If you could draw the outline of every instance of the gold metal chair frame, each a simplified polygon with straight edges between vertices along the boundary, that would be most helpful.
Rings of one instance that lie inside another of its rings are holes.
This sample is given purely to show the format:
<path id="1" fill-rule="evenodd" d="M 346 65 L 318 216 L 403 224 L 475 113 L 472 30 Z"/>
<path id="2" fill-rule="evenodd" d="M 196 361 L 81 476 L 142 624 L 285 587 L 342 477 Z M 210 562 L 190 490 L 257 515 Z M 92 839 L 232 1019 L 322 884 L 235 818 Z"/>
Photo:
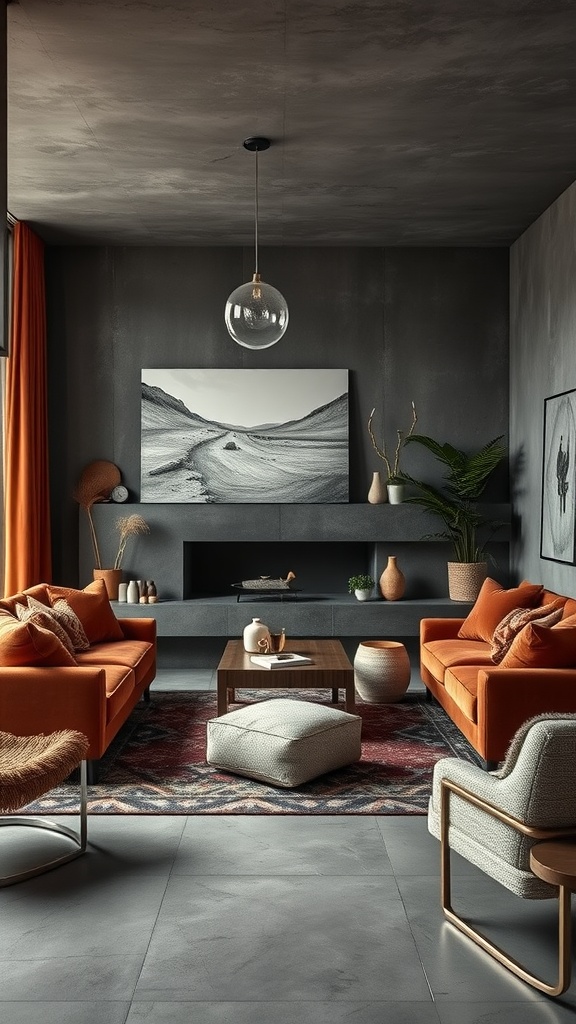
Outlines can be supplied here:
<path id="1" fill-rule="evenodd" d="M 80 764 L 80 826 L 78 832 L 68 827 L 46 819 L 29 816 L 15 815 L 0 815 L 0 827 L 5 826 L 11 827 L 18 826 L 30 827 L 46 830 L 64 837 L 73 843 L 74 848 L 66 853 L 22 871 L 0 877 L 0 888 L 9 886 L 44 873 L 75 859 L 86 852 L 87 842 L 87 763 L 84 759 Z"/>
<path id="2" fill-rule="evenodd" d="M 568 989 L 571 979 L 571 890 L 559 885 L 558 902 L 558 979 L 556 984 L 550 984 L 535 975 L 455 913 L 451 904 L 450 848 L 448 838 L 450 818 L 449 814 L 450 796 L 451 792 L 526 836 L 540 841 L 563 838 L 576 835 L 576 827 L 553 829 L 536 828 L 527 825 L 450 780 L 441 779 L 441 903 L 444 914 L 451 923 L 495 959 L 523 981 L 549 996 L 559 996 Z"/>

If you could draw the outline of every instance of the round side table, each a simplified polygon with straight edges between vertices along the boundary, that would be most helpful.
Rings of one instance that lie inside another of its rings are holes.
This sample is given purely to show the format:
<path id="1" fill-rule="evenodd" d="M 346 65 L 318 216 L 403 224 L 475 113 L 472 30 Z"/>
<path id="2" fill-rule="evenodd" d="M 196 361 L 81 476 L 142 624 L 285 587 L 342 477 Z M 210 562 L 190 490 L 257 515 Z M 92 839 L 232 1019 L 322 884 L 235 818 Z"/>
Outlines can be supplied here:
<path id="1" fill-rule="evenodd" d="M 559 902 L 558 933 L 558 984 L 545 989 L 549 995 L 560 995 L 569 987 L 571 979 L 571 893 L 576 890 L 576 837 L 557 840 L 548 840 L 535 844 L 530 851 L 530 868 L 537 877 L 559 888 L 558 898 Z"/>
<path id="2" fill-rule="evenodd" d="M 404 695 L 409 685 L 411 672 L 409 656 L 404 645 L 400 642 L 381 640 L 360 641 L 354 660 L 354 675 L 356 691 L 363 701 L 370 703 L 387 703 L 399 701 Z"/>

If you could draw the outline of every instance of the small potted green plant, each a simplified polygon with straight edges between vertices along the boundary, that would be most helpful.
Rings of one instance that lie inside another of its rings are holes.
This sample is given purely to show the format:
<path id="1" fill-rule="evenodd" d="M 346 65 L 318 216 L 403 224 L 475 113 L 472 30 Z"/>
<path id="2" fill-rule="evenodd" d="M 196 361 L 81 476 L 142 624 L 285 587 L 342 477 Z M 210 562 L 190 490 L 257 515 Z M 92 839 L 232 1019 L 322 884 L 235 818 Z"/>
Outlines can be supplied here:
<path id="1" fill-rule="evenodd" d="M 354 593 L 357 599 L 361 601 L 369 600 L 372 594 L 375 582 L 371 575 L 367 574 L 358 574 L 351 577 L 348 582 L 349 593 Z"/>

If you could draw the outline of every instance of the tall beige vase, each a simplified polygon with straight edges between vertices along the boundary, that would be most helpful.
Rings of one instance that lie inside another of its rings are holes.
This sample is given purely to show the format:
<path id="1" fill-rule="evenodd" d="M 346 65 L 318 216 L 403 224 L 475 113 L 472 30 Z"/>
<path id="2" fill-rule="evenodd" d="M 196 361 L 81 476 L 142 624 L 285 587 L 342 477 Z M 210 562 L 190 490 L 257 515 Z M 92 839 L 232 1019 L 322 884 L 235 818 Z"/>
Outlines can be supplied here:
<path id="1" fill-rule="evenodd" d="M 386 486 L 382 480 L 379 472 L 373 472 L 372 482 L 367 497 L 370 504 L 379 504 L 387 502 L 387 490 Z"/>
<path id="2" fill-rule="evenodd" d="M 389 556 L 387 565 L 380 577 L 379 584 L 381 594 L 386 600 L 393 601 L 401 599 L 404 594 L 406 585 L 404 575 L 397 565 L 397 556 Z"/>

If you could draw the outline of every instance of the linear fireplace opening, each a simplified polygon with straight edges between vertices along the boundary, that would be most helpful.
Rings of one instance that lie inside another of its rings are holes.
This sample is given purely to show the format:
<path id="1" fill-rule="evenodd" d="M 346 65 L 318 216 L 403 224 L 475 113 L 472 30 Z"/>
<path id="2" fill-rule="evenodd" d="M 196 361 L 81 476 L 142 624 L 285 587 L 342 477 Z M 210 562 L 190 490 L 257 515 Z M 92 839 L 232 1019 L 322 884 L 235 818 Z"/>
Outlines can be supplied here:
<path id="1" fill-rule="evenodd" d="M 296 598 L 304 600 L 311 595 L 348 593 L 348 580 L 352 575 L 371 572 L 372 544 L 360 542 L 183 542 L 184 572 L 183 599 L 200 597 L 230 595 L 234 593 L 233 585 L 247 579 L 256 579 L 263 575 L 285 578 L 290 570 L 295 573 L 294 587 L 300 591 Z"/>

